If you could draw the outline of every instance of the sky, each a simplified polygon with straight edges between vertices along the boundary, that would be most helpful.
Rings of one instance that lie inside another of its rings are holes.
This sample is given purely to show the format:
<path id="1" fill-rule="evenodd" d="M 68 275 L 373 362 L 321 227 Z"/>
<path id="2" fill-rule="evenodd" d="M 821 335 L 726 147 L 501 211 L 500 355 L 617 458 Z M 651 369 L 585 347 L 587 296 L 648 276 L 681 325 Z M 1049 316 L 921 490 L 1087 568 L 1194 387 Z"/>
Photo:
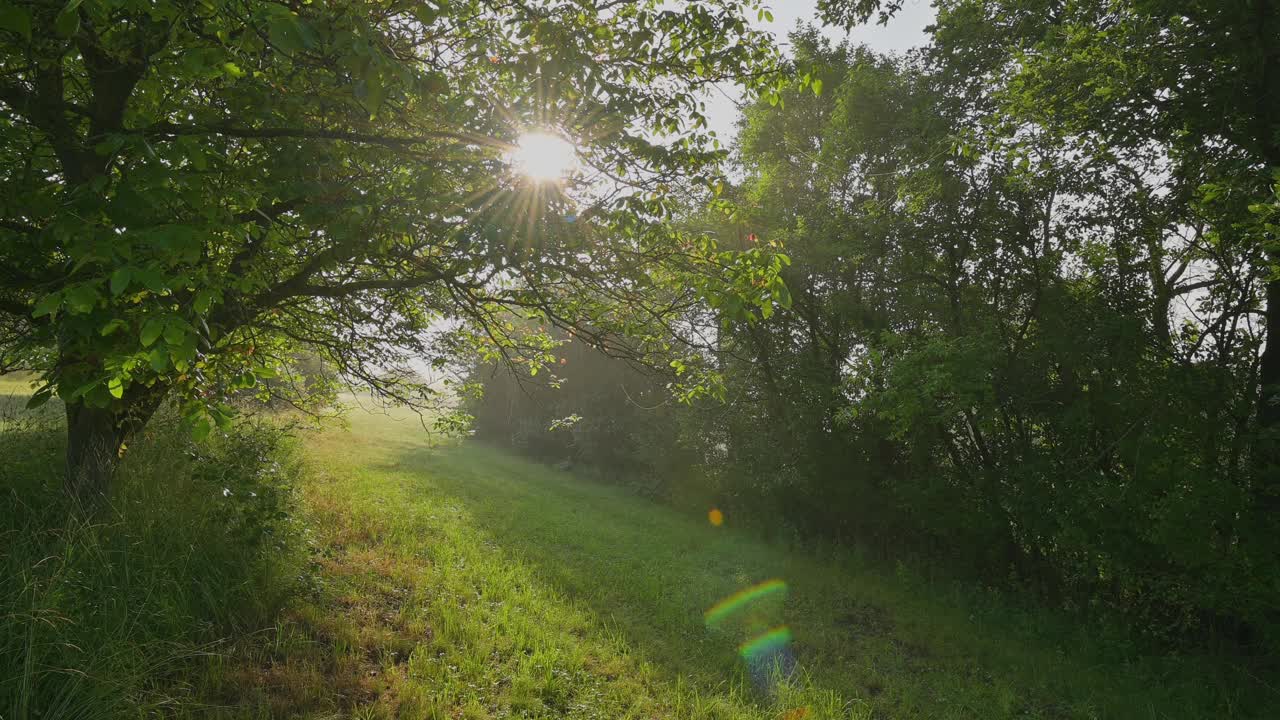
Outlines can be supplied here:
<path id="1" fill-rule="evenodd" d="M 881 52 L 899 52 L 923 45 L 928 40 L 924 28 L 934 21 L 935 11 L 929 0 L 905 0 L 902 10 L 885 26 L 871 24 L 855 28 L 847 37 Z M 776 35 L 783 50 L 788 51 L 786 36 L 800 21 L 818 23 L 817 0 L 773 0 L 769 3 L 774 22 L 755 23 Z M 726 87 L 708 99 L 708 114 L 711 127 L 723 139 L 732 139 L 736 133 L 737 103 L 741 96 L 736 88 Z M 825 28 L 823 33 L 834 40 L 843 40 L 847 34 L 840 28 Z"/>

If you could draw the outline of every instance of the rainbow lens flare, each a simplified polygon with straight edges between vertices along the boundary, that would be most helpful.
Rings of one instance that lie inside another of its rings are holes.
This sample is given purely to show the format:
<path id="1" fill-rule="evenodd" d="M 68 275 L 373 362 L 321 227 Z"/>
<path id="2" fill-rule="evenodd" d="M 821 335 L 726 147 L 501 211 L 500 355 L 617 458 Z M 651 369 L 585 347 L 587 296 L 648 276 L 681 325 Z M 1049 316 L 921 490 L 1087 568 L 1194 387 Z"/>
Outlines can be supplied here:
<path id="1" fill-rule="evenodd" d="M 703 614 L 707 628 L 717 633 L 732 633 L 749 639 L 739 645 L 738 649 L 753 683 L 761 689 L 771 690 L 779 679 L 791 676 L 798 665 L 791 647 L 792 632 L 787 625 L 781 623 L 788 586 L 782 579 L 772 579 L 739 591 L 717 603 Z"/>
<path id="2" fill-rule="evenodd" d="M 704 620 L 708 627 L 717 625 L 743 608 L 763 598 L 787 591 L 787 584 L 779 579 L 772 579 L 740 591 L 717 603 L 704 613 Z"/>
<path id="3" fill-rule="evenodd" d="M 739 652 L 749 663 L 753 660 L 771 655 L 788 646 L 792 638 L 790 628 L 784 625 L 772 629 L 751 640 L 740 645 Z"/>
<path id="4" fill-rule="evenodd" d="M 761 687 L 768 687 L 780 677 L 788 677 L 794 672 L 796 665 L 795 657 L 791 650 L 792 633 L 786 625 L 771 629 L 740 646 L 739 651 L 754 682 Z"/>

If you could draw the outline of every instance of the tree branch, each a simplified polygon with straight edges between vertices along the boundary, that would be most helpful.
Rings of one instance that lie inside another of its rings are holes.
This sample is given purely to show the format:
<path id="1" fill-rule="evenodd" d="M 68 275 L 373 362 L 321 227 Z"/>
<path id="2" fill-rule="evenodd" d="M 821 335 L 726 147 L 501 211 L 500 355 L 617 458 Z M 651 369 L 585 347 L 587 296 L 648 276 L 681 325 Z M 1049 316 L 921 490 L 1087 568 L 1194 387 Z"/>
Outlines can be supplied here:
<path id="1" fill-rule="evenodd" d="M 260 139 L 312 139 L 333 140 L 398 148 L 405 148 L 426 143 L 435 140 L 450 140 L 491 146 L 501 149 L 511 149 L 510 144 L 488 136 L 448 131 L 437 131 L 411 136 L 394 136 L 312 128 L 272 127 L 251 128 L 225 124 L 203 125 L 181 125 L 162 121 L 134 131 L 150 137 L 167 137 L 213 135 L 228 137 Z"/>
<path id="2" fill-rule="evenodd" d="M 26 304 L 17 301 L 0 298 L 0 311 L 29 322 L 33 321 L 32 314 L 32 307 Z"/>

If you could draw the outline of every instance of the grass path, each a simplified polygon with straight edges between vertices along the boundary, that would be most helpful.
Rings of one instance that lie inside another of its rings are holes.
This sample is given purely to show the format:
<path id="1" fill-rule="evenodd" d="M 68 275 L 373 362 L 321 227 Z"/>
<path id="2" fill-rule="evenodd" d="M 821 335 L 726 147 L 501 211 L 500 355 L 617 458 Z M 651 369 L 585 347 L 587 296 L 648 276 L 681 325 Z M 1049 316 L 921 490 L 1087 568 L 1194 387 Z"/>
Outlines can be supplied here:
<path id="1" fill-rule="evenodd" d="M 203 692 L 238 718 L 248 704 L 273 717 L 438 718 L 1116 718 L 1223 717 L 1233 714 L 1234 697 L 1217 688 L 1231 686 L 1207 667 L 1102 655 L 1087 638 L 1058 632 L 1052 641 L 1043 615 L 1018 612 L 959 587 L 943 591 L 904 572 L 889 574 L 852 561 L 824 561 L 768 545 L 734 529 L 731 517 L 723 527 L 490 449 L 473 446 L 431 446 L 415 422 L 359 413 L 348 431 L 329 431 L 307 440 L 314 478 L 303 488 L 318 583 L 269 636 L 210 669 Z M 760 605 L 749 622 L 789 625 L 799 670 L 788 681 L 760 689 L 749 677 L 737 652 L 745 627 L 711 633 L 704 625 L 703 611 L 734 592 L 773 578 L 787 582 L 786 604 Z"/>

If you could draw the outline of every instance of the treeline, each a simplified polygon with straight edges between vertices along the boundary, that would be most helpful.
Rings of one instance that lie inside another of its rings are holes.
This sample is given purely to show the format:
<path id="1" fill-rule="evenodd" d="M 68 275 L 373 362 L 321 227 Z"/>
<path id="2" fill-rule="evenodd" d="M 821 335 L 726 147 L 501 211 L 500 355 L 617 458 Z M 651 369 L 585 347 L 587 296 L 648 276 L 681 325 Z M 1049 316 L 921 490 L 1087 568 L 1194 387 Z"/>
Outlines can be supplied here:
<path id="1" fill-rule="evenodd" d="M 792 259 L 785 276 L 793 300 L 765 322 L 723 322 L 716 340 L 724 400 L 681 407 L 664 404 L 664 382 L 570 342 L 562 387 L 527 390 L 508 375 L 480 371 L 488 395 L 473 404 L 479 433 L 547 458 L 595 465 L 665 494 L 693 493 L 760 527 L 924 556 L 961 573 L 1034 593 L 1047 603 L 1125 618 L 1144 633 L 1179 642 L 1214 637 L 1275 647 L 1280 580 L 1275 411 L 1268 402 L 1267 297 L 1276 298 L 1276 196 L 1267 152 L 1266 92 L 1221 65 L 1258 69 L 1260 43 L 1221 50 L 1246 19 L 1229 3 L 1181 10 L 1098 2 L 1037 13 L 1017 3 L 943 2 L 930 47 L 905 57 L 885 57 L 802 31 L 792 37 L 797 88 L 745 112 L 737 151 L 744 181 L 729 192 L 741 210 L 734 217 L 698 215 L 690 225 L 742 243 L 779 243 Z"/>
<path id="2" fill-rule="evenodd" d="M 483 393 L 469 399 L 467 410 L 473 418 L 477 438 L 514 449 L 542 461 L 572 467 L 611 482 L 629 485 L 646 494 L 670 500 L 671 493 L 700 492 L 704 448 L 695 413 L 675 402 L 663 376 L 595 349 L 590 343 L 565 335 L 547 371 L 539 375 L 510 374 L 502 363 L 485 363 L 475 369 L 470 380 L 483 388 Z"/>

